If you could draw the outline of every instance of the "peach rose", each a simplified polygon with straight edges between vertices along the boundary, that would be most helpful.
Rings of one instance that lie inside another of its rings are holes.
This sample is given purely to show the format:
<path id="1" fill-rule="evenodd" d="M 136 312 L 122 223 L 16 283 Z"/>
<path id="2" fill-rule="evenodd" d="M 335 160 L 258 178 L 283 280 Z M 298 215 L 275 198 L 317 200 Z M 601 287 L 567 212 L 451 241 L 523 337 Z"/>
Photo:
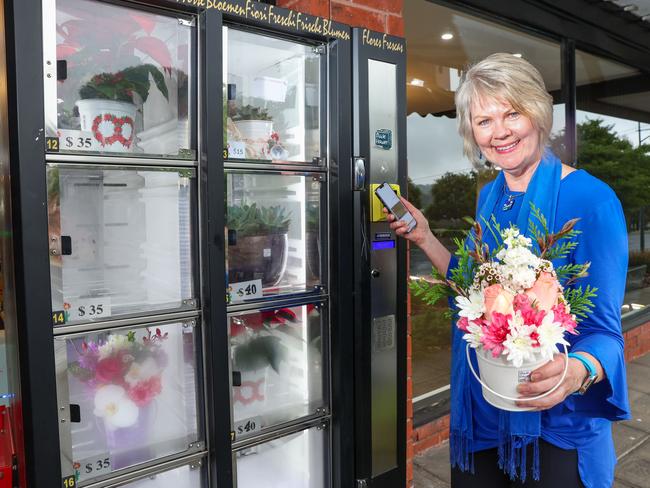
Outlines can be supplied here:
<path id="1" fill-rule="evenodd" d="M 499 284 L 492 284 L 484 290 L 485 318 L 489 321 L 491 321 L 493 312 L 497 312 L 504 315 L 513 314 L 513 305 L 514 295 L 506 290 Z"/>
<path id="2" fill-rule="evenodd" d="M 556 305 L 560 292 L 559 284 L 556 278 L 550 273 L 546 272 L 542 272 L 532 287 L 525 291 L 525 292 L 535 304 L 539 310 L 549 311 Z"/>

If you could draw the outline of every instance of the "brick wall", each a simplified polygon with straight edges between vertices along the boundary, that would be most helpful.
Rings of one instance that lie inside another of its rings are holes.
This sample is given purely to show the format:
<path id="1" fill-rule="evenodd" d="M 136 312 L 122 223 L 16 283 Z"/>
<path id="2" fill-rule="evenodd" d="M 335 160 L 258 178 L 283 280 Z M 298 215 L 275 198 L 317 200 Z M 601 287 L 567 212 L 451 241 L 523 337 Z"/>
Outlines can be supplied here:
<path id="1" fill-rule="evenodd" d="M 404 27 L 402 13 L 403 0 L 277 0 L 277 5 L 283 7 L 341 22 L 354 27 L 365 27 L 376 31 L 383 32 L 397 36 L 404 36 Z"/>

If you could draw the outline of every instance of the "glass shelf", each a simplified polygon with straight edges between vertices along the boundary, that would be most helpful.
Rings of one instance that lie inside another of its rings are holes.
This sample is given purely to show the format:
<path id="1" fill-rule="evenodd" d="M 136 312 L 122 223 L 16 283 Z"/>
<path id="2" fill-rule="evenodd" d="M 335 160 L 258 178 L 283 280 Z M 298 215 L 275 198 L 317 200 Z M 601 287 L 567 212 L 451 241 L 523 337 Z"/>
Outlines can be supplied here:
<path id="1" fill-rule="evenodd" d="M 92 0 L 56 0 L 55 24 L 44 31 L 44 48 L 48 73 L 45 78 L 47 143 L 49 152 L 129 155 L 195 159 L 196 153 L 192 140 L 193 116 L 190 104 L 193 80 L 192 65 L 192 23 L 178 18 Z"/>
<path id="2" fill-rule="evenodd" d="M 322 270 L 322 263 L 325 253 L 322 231 L 325 220 L 321 177 L 317 175 L 292 173 L 246 173 L 228 172 L 227 177 L 227 227 L 228 233 L 227 264 L 230 304 L 283 295 L 310 292 L 325 283 L 326 278 Z"/>
<path id="3" fill-rule="evenodd" d="M 47 165 L 52 309 L 55 313 L 54 325 L 72 324 L 156 312 L 195 308 L 192 237 L 193 231 L 191 206 L 194 199 L 194 171 L 189 169 L 152 169 L 84 166 Z"/>
<path id="4" fill-rule="evenodd" d="M 227 67 L 223 82 L 225 106 L 224 144 L 229 159 L 239 159 L 310 163 L 321 156 L 321 86 L 321 59 L 314 47 L 269 36 L 224 27 L 224 63 Z"/>
<path id="5" fill-rule="evenodd" d="M 323 355 L 322 348 L 323 314 L 319 304 L 310 304 L 299 306 L 240 313 L 229 315 L 231 354 L 231 369 L 233 373 L 233 416 L 236 439 L 240 440 L 252 436 L 269 427 L 314 413 L 325 405 Z"/>
<path id="6" fill-rule="evenodd" d="M 327 449 L 329 433 L 327 429 L 314 427 L 295 434 L 277 439 L 239 451 L 235 455 L 237 482 L 237 488 L 256 488 L 260 486 L 260 480 L 264 480 L 263 488 L 326 488 L 327 484 L 327 473 L 329 469 Z"/>
<path id="7" fill-rule="evenodd" d="M 198 351 L 194 328 L 189 322 L 132 327 L 65 337 L 60 335 L 54 339 L 57 370 L 57 397 L 63 412 L 69 412 L 69 420 L 61 424 L 61 446 L 64 474 L 72 469 L 80 484 L 119 470 L 167 456 L 188 451 L 191 444 L 200 440 L 198 430 L 200 382 L 197 376 Z"/>

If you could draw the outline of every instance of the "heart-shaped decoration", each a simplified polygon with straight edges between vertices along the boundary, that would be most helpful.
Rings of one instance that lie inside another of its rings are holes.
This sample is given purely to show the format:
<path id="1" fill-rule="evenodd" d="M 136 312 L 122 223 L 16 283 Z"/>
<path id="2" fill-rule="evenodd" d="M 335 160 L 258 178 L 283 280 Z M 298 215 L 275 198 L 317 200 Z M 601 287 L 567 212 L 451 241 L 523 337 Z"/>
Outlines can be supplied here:
<path id="1" fill-rule="evenodd" d="M 109 113 L 104 113 L 99 115 L 94 118 L 92 126 L 92 132 L 96 140 L 103 146 L 110 146 L 117 142 L 126 148 L 130 147 L 133 141 L 134 133 L 134 122 L 132 118 L 128 116 L 119 116 Z"/>

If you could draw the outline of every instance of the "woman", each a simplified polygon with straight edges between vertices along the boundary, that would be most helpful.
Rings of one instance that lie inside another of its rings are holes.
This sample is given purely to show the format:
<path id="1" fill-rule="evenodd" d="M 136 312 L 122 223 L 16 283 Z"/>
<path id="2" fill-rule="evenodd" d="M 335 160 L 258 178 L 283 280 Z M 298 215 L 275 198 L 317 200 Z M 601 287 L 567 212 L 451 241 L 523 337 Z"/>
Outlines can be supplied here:
<path id="1" fill-rule="evenodd" d="M 611 421 L 629 418 L 620 317 L 627 267 L 627 244 L 626 225 L 619 200 L 607 185 L 586 172 L 561 163 L 546 147 L 552 124 L 552 97 L 547 93 L 540 73 L 527 61 L 508 54 L 494 54 L 469 68 L 463 77 L 455 96 L 460 135 L 464 138 L 464 153 L 475 162 L 485 158 L 501 170 L 495 180 L 484 187 L 479 195 L 477 221 L 494 215 L 502 227 L 515 224 L 530 237 L 528 222 L 531 202 L 538 206 L 549 221 L 549 230 L 556 232 L 570 219 L 579 218 L 576 229 L 580 231 L 577 248 L 569 257 L 554 261 L 555 265 L 591 262 L 589 276 L 580 280 L 575 286 L 591 285 L 599 289 L 593 313 L 579 324 L 579 335 L 568 337 L 571 353 L 566 376 L 559 388 L 544 398 L 519 403 L 534 408 L 533 412 L 515 413 L 497 409 L 484 401 L 479 383 L 468 374 L 461 331 L 453 326 L 452 353 L 450 449 L 453 488 L 530 486 L 541 487 L 610 487 L 613 483 L 615 455 L 611 432 Z M 443 275 L 456 266 L 456 261 L 430 231 L 427 220 L 420 211 L 404 200 L 418 226 L 408 234 L 404 223 L 388 217 L 395 233 L 418 245 Z M 533 397 L 548 390 L 560 380 L 565 360 L 563 355 L 556 355 L 555 359 L 531 373 L 530 382 L 519 385 L 520 397 Z"/>

